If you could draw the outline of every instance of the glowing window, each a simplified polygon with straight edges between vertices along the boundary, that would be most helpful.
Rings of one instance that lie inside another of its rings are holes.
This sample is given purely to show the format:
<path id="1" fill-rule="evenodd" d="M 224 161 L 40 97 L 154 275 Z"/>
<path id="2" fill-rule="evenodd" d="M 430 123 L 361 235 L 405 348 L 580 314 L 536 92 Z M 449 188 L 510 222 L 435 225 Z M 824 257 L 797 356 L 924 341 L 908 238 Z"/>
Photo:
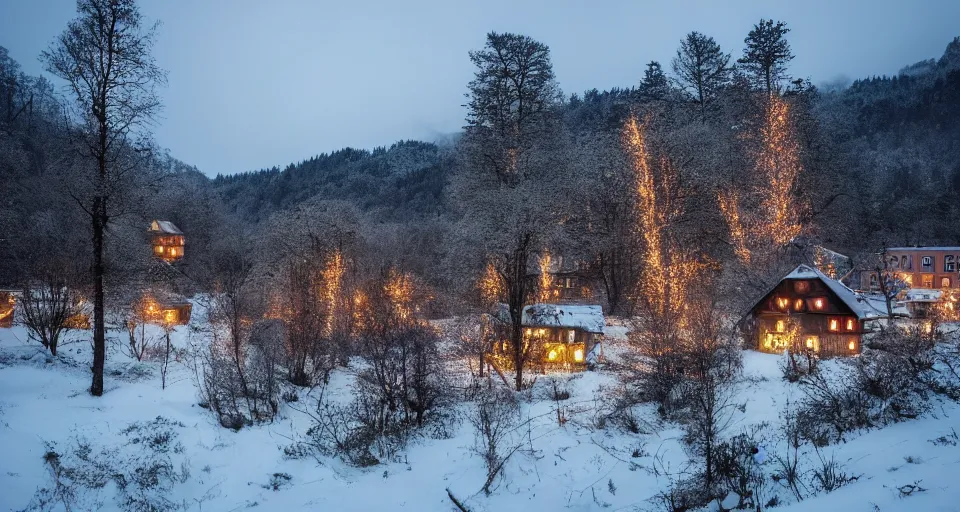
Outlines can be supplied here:
<path id="1" fill-rule="evenodd" d="M 794 281 L 794 288 L 797 293 L 803 294 L 809 292 L 810 288 L 810 281 Z"/>
<path id="2" fill-rule="evenodd" d="M 782 310 L 786 310 L 788 308 L 789 304 L 789 299 L 784 297 L 781 297 L 777 299 L 777 303 L 778 307 Z"/>
<path id="3" fill-rule="evenodd" d="M 819 351 L 819 338 L 816 336 L 807 336 L 804 343 L 806 348 L 813 351 Z"/>
<path id="4" fill-rule="evenodd" d="M 797 299 L 794 305 L 794 309 L 797 311 L 802 311 L 804 303 L 802 299 Z"/>
<path id="5" fill-rule="evenodd" d="M 853 351 L 856 350 L 856 341 L 852 340 L 851 340 L 848 345 L 849 350 Z"/>
<path id="6" fill-rule="evenodd" d="M 775 328 L 776 332 L 781 333 L 785 331 L 785 322 L 782 320 L 778 320 L 776 323 Z"/>
<path id="7" fill-rule="evenodd" d="M 846 330 L 849 331 L 853 331 L 855 327 L 855 324 L 853 319 L 848 319 L 846 323 Z"/>
<path id="8" fill-rule="evenodd" d="M 574 351 L 574 361 L 577 362 L 583 362 L 584 358 L 584 350 L 579 348 Z"/>
<path id="9" fill-rule="evenodd" d="M 818 297 L 818 298 L 813 299 L 813 303 L 814 309 L 818 310 L 822 310 L 824 309 L 826 304 L 826 300 L 822 297 Z"/>
<path id="10" fill-rule="evenodd" d="M 829 331 L 833 331 L 834 332 L 839 331 L 839 320 L 832 317 L 829 321 L 829 325 L 828 327 Z"/>

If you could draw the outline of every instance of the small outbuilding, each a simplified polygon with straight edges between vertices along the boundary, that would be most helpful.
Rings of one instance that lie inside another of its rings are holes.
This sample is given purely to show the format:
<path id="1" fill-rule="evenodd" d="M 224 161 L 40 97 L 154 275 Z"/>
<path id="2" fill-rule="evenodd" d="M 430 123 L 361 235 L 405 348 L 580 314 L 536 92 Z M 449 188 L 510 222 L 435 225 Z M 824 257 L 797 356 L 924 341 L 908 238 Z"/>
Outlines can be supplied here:
<path id="1" fill-rule="evenodd" d="M 605 321 L 601 305 L 549 304 L 532 304 L 523 308 L 522 323 L 525 343 L 530 343 L 537 351 L 539 362 L 546 367 L 563 368 L 581 370 L 598 361 L 602 356 L 602 338 Z M 499 316 L 505 322 L 508 317 L 504 307 Z"/>

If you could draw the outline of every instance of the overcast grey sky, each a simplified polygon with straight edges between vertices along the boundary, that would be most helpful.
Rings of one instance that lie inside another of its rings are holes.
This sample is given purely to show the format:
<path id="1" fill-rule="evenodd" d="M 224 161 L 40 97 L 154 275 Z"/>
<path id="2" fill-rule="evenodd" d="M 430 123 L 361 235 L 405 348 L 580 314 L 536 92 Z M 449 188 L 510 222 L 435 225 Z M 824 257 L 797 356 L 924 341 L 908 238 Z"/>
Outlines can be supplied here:
<path id="1" fill-rule="evenodd" d="M 143 0 L 140 5 L 146 18 L 163 22 L 154 52 L 159 64 L 169 71 L 169 84 L 162 92 L 165 108 L 154 133 L 159 144 L 211 176 L 280 165 L 347 146 L 370 148 L 403 139 L 429 139 L 458 130 L 463 124 L 465 87 L 473 72 L 466 52 L 481 47 L 488 30 L 520 32 L 550 45 L 557 78 L 565 93 L 636 85 L 646 62 L 659 59 L 666 69 L 682 37 L 692 29 L 712 36 L 736 58 L 753 23 L 764 17 L 786 21 L 793 31 L 788 35 L 796 57 L 791 66 L 792 74 L 818 82 L 894 73 L 904 65 L 940 55 L 949 41 L 960 34 L 960 0 L 649 1 L 391 0 L 306 1 L 280 0 Z M 0 42 L 30 75 L 43 72 L 37 57 L 75 14 L 75 0 L 0 0 Z"/>

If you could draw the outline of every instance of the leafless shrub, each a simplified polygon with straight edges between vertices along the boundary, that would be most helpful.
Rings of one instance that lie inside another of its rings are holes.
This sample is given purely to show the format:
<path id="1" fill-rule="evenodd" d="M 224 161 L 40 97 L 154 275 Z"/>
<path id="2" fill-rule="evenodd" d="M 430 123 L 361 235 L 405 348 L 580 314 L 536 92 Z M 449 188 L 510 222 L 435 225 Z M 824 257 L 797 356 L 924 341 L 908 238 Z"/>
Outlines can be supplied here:
<path id="1" fill-rule="evenodd" d="M 517 434 L 516 429 L 520 422 L 519 406 L 513 393 L 497 388 L 495 388 L 480 396 L 475 405 L 467 414 L 467 419 L 474 429 L 475 435 L 474 451 L 483 459 L 486 469 L 486 479 L 481 490 L 488 495 L 492 492 L 494 484 L 501 475 L 505 464 L 524 444 Z"/>
<path id="2" fill-rule="evenodd" d="M 779 483 L 790 491 L 798 502 L 804 500 L 805 494 L 804 473 L 800 467 L 801 455 L 800 449 L 805 443 L 802 432 L 797 411 L 793 408 L 788 401 L 780 416 L 782 421 L 782 428 L 785 444 L 783 451 L 773 454 L 772 459 L 775 464 L 776 468 L 772 476 L 775 482 Z"/>
<path id="3" fill-rule="evenodd" d="M 54 277 L 39 281 L 35 281 L 22 289 L 17 314 L 20 323 L 26 327 L 29 337 L 38 341 L 55 356 L 62 335 L 71 328 L 71 320 L 82 311 L 82 302 L 78 294 L 67 287 L 66 282 Z"/>
<path id="4" fill-rule="evenodd" d="M 43 460 L 50 470 L 54 486 L 40 489 L 26 510 L 48 510 L 53 503 L 60 503 L 67 511 L 75 506 L 79 508 L 105 508 L 96 495 L 111 482 L 116 490 L 114 498 L 117 509 L 127 511 L 171 511 L 183 509 L 183 504 L 169 499 L 176 487 L 190 479 L 190 467 L 182 445 L 177 439 L 183 424 L 158 417 L 152 421 L 132 423 L 120 432 L 122 444 L 97 450 L 86 438 L 74 438 L 73 443 L 61 449 L 55 444 L 50 444 Z"/>
<path id="5" fill-rule="evenodd" d="M 765 423 L 753 427 L 736 436 L 717 445 L 715 458 L 717 483 L 713 492 L 718 498 L 727 496 L 731 493 L 737 497 L 736 509 L 760 509 L 764 504 L 764 492 L 767 478 L 761 466 L 764 462 L 762 452 L 763 446 L 762 433 L 769 425 Z"/>
<path id="6" fill-rule="evenodd" d="M 790 382 L 797 382 L 804 376 L 818 371 L 819 361 L 819 356 L 815 351 L 808 349 L 796 349 L 792 348 L 784 352 L 783 357 L 779 363 L 784 379 Z"/>
<path id="7" fill-rule="evenodd" d="M 817 448 L 816 452 L 819 462 L 818 466 L 813 469 L 813 477 L 812 481 L 814 492 L 831 492 L 839 488 L 859 479 L 860 475 L 852 475 L 847 473 L 844 469 L 844 465 L 836 460 L 834 454 L 828 458 L 823 456 L 821 451 Z"/>

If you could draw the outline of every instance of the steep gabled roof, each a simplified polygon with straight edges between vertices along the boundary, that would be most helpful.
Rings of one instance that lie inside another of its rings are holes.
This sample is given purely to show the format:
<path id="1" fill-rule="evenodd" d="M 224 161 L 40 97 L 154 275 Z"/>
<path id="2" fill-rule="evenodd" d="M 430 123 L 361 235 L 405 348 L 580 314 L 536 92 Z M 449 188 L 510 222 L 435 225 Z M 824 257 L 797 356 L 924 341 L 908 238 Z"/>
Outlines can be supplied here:
<path id="1" fill-rule="evenodd" d="M 851 289 L 839 282 L 830 278 L 815 268 L 807 265 L 799 265 L 780 280 L 774 288 L 765 293 L 757 303 L 752 307 L 751 311 L 759 304 L 767 299 L 771 292 L 785 280 L 803 280 L 816 279 L 821 281 L 842 303 L 848 307 L 855 316 L 862 320 L 882 318 L 886 317 L 886 313 L 879 310 L 872 306 L 870 302 L 866 300 Z"/>
<path id="2" fill-rule="evenodd" d="M 183 235 L 182 231 L 170 221 L 160 220 L 153 220 L 148 232 L 175 235 Z"/>
<path id="3" fill-rule="evenodd" d="M 602 334 L 605 326 L 605 319 L 600 305 L 540 304 L 534 304 L 524 307 L 521 322 L 524 327 L 546 327 L 578 329 L 591 333 Z M 508 322 L 509 316 L 506 304 L 501 304 L 497 316 L 501 321 Z"/>

